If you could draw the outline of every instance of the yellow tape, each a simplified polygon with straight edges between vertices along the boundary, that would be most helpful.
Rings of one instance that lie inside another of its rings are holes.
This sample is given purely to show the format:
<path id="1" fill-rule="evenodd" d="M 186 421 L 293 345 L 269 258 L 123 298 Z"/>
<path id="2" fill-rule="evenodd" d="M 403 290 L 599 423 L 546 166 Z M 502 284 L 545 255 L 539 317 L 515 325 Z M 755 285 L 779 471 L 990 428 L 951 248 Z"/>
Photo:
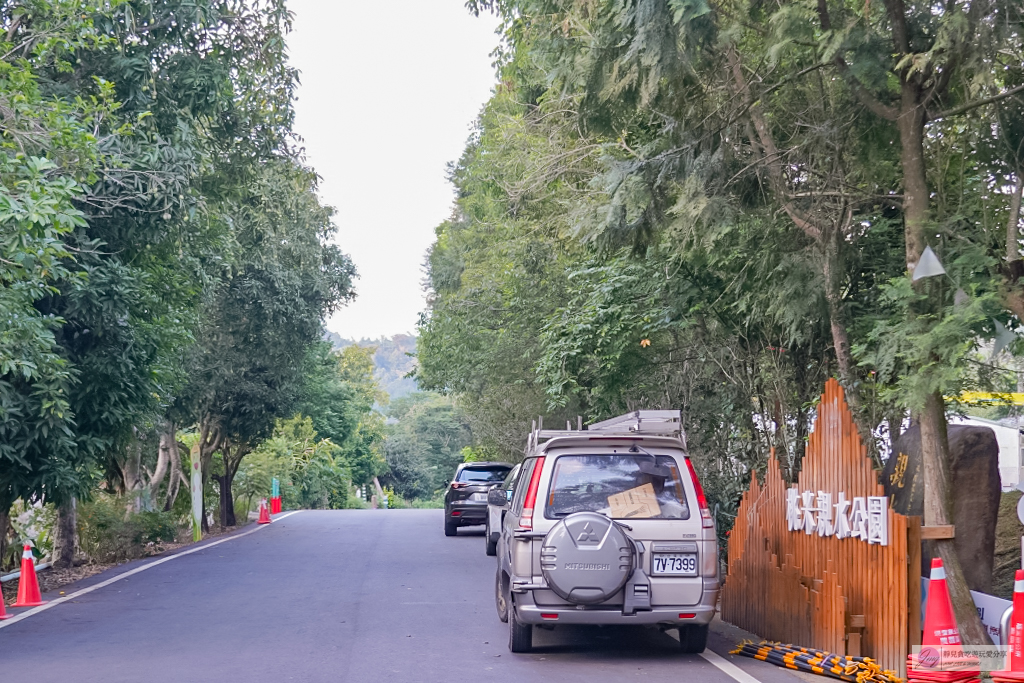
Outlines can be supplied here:
<path id="1" fill-rule="evenodd" d="M 957 396 L 944 397 L 948 400 L 953 400 L 965 403 L 995 403 L 999 404 L 1024 405 L 1024 393 L 1014 393 L 976 392 L 966 391 Z"/>

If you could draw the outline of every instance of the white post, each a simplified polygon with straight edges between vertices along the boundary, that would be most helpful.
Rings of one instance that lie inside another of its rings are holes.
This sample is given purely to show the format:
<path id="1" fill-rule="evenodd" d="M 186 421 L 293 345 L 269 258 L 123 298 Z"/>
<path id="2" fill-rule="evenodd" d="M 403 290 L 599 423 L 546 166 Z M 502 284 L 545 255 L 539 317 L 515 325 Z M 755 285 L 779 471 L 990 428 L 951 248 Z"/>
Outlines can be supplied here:
<path id="1" fill-rule="evenodd" d="M 198 443 L 191 448 L 190 457 L 192 520 L 192 531 L 193 539 L 196 543 L 202 539 L 203 492 L 200 447 Z"/>

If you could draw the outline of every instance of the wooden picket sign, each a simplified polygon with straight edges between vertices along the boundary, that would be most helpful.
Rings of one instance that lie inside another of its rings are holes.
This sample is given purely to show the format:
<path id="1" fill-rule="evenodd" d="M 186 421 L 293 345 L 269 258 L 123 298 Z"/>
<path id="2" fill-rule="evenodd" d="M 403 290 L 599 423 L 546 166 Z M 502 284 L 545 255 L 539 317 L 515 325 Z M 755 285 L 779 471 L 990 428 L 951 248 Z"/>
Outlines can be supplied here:
<path id="1" fill-rule="evenodd" d="M 722 615 L 725 620 L 765 638 L 838 653 L 873 657 L 881 667 L 903 673 L 912 638 L 919 637 L 919 611 L 920 520 L 897 514 L 888 508 L 888 545 L 871 544 L 858 538 L 839 538 L 788 530 L 787 521 L 786 485 L 773 452 L 762 484 L 755 474 L 743 498 L 729 539 L 728 572 L 722 595 Z M 841 492 L 850 497 L 886 496 L 860 438 L 840 386 L 833 378 L 826 385 L 796 484 L 800 490 L 830 493 L 835 500 Z"/>

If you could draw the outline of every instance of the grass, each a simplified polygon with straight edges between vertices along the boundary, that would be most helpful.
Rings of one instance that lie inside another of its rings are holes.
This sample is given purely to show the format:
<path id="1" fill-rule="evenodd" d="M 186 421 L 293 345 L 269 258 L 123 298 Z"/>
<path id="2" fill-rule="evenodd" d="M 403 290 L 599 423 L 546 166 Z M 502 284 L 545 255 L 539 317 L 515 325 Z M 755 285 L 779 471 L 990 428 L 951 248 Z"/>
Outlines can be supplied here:
<path id="1" fill-rule="evenodd" d="M 441 494 L 429 499 L 415 499 L 408 502 L 408 507 L 418 509 L 440 509 L 444 507 L 443 495 Z"/>

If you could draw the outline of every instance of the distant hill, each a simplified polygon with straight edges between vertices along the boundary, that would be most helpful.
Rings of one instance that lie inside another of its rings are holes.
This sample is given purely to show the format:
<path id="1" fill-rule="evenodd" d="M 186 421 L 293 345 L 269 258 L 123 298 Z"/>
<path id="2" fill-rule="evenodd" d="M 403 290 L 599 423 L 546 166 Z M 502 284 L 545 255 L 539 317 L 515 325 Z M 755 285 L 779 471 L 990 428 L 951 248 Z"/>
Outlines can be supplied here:
<path id="1" fill-rule="evenodd" d="M 333 344 L 334 348 L 340 349 L 354 344 L 363 347 L 377 347 L 374 355 L 375 369 L 374 376 L 380 386 L 393 399 L 407 395 L 418 390 L 416 380 L 404 376 L 416 368 L 416 359 L 406 354 L 415 354 L 417 338 L 413 335 L 399 334 L 389 338 L 352 340 L 344 338 L 334 332 L 326 332 L 325 338 Z"/>

